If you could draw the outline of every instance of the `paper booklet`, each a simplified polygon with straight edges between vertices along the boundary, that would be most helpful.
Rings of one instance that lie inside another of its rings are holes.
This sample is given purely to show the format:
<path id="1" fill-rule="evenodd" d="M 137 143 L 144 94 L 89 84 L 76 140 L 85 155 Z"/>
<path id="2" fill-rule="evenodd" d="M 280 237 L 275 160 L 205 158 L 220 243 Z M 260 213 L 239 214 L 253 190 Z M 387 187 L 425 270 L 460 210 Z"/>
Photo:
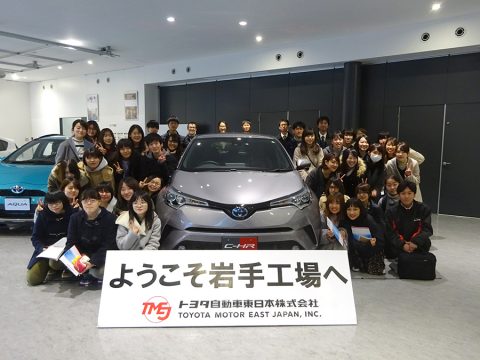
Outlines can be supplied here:
<path id="1" fill-rule="evenodd" d="M 86 269 L 85 263 L 90 260 L 88 256 L 80 254 L 78 250 L 75 245 L 69 249 L 60 257 L 60 261 L 62 261 L 69 270 L 76 276 L 82 274 Z"/>
<path id="2" fill-rule="evenodd" d="M 372 237 L 372 236 L 368 227 L 358 227 L 352 226 L 351 228 L 353 236 L 354 239 L 363 243 L 368 243 Z"/>
<path id="3" fill-rule="evenodd" d="M 343 237 L 340 231 L 339 230 L 328 217 L 326 217 L 327 223 L 328 228 L 332 231 L 335 237 L 342 247 L 345 247 L 345 245 Z"/>
<path id="4" fill-rule="evenodd" d="M 59 259 L 63 253 L 66 244 L 67 238 L 63 237 L 55 243 L 51 245 L 36 257 L 39 258 L 46 258 L 55 260 L 59 260 Z"/>

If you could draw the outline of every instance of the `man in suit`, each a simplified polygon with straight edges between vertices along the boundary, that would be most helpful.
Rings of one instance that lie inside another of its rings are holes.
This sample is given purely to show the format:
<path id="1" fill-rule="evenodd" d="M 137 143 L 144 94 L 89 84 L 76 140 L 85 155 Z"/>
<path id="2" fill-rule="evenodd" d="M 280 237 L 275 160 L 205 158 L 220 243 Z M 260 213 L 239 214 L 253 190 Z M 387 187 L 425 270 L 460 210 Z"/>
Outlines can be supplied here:
<path id="1" fill-rule="evenodd" d="M 331 136 L 328 132 L 330 121 L 328 116 L 320 116 L 317 121 L 318 134 L 317 135 L 317 141 L 321 148 L 323 149 L 330 145 L 331 141 Z"/>
<path id="2" fill-rule="evenodd" d="M 290 135 L 289 128 L 289 121 L 285 119 L 281 119 L 279 123 L 279 128 L 280 134 L 278 138 L 280 142 L 284 147 L 291 158 L 293 158 L 293 154 L 296 146 L 296 142 L 291 134 Z"/>

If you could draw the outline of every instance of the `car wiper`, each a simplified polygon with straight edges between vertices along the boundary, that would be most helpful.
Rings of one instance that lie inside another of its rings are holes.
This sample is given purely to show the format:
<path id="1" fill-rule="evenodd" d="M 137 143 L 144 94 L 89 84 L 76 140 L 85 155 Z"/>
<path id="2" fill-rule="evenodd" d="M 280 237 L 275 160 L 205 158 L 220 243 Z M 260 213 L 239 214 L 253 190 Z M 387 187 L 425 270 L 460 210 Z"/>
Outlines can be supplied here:
<path id="1" fill-rule="evenodd" d="M 17 164 L 53 164 L 55 163 L 50 160 L 44 159 L 36 159 L 34 160 L 13 161 L 9 161 L 8 163 Z"/>
<path id="2" fill-rule="evenodd" d="M 266 172 L 287 172 L 291 171 L 291 169 L 285 168 L 279 168 L 275 169 L 269 169 L 263 170 Z"/>

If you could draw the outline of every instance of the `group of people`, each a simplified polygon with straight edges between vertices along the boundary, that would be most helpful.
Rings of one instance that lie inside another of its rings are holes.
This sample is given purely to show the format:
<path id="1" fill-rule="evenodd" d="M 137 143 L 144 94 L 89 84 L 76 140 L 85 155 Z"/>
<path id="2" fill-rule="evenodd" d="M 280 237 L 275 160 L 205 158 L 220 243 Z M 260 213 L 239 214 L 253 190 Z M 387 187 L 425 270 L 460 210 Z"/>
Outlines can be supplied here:
<path id="1" fill-rule="evenodd" d="M 347 249 L 352 270 L 365 272 L 376 275 L 385 273 L 384 258 L 396 259 L 401 252 L 428 252 L 431 244 L 430 237 L 433 233 L 431 222 L 431 211 L 427 205 L 423 203 L 420 190 L 420 164 L 425 160 L 423 155 L 411 148 L 407 143 L 390 136 L 389 132 L 379 132 L 374 142 L 370 139 L 365 129 L 346 129 L 329 133 L 330 120 L 326 115 L 317 119 L 317 130 L 307 129 L 303 122 L 296 122 L 292 125 L 293 135 L 289 130 L 289 120 L 280 120 L 279 125 L 279 140 L 293 159 L 303 180 L 319 198 L 319 207 L 323 225 L 322 238 L 322 249 Z M 360 236 L 358 229 L 366 229 L 368 236 Z"/>
<path id="2" fill-rule="evenodd" d="M 161 222 L 155 211 L 156 196 L 169 181 L 176 168 L 183 150 L 196 135 L 198 126 L 194 121 L 187 124 L 187 135 L 182 137 L 177 130 L 180 121 L 175 117 L 169 117 L 167 133 L 158 135 L 159 125 L 155 120 L 147 123 L 147 136 L 139 125 L 132 125 L 128 132 L 128 137 L 117 142 L 111 128 L 100 129 L 96 121 L 75 120 L 72 125 L 72 136 L 60 144 L 56 154 L 56 163 L 48 179 L 48 192 L 36 211 L 32 236 L 34 251 L 27 268 L 27 283 L 37 285 L 52 279 L 72 276 L 58 261 L 36 257 L 45 249 L 63 237 L 67 237 L 66 250 L 75 245 L 81 253 L 87 255 L 86 272 L 80 277 L 80 285 L 87 286 L 101 283 L 107 250 L 154 250 L 160 247 Z M 376 142 L 371 142 L 363 129 L 328 133 L 329 119 L 324 116 L 317 120 L 317 130 L 307 129 L 302 122 L 293 123 L 291 134 L 288 120 L 280 120 L 278 138 L 294 162 L 298 165 L 300 176 L 318 197 L 323 226 L 320 249 L 347 249 L 352 270 L 380 274 L 384 272 L 384 256 L 394 259 L 401 252 L 428 251 L 432 232 L 429 208 L 421 202 L 419 164 L 424 160 L 423 156 L 387 133 L 380 133 Z M 368 228 L 370 235 L 366 238 L 358 239 L 354 232 L 357 227 Z M 226 133 L 229 127 L 225 121 L 219 121 L 217 128 L 218 133 Z M 245 119 L 242 124 L 243 133 L 251 133 L 251 123 Z M 340 240 L 327 224 L 327 220 L 339 229 Z"/>
<path id="3" fill-rule="evenodd" d="M 64 269 L 61 262 L 37 257 L 43 250 L 63 237 L 67 238 L 65 249 L 76 246 L 80 253 L 87 255 L 90 260 L 86 264 L 87 271 L 80 277 L 80 285 L 88 286 L 101 283 L 107 250 L 117 249 L 126 250 L 154 250 L 159 248 L 161 223 L 155 211 L 155 201 L 162 187 L 166 185 L 176 168 L 184 146 L 195 136 L 197 125 L 193 122 L 188 124 L 189 133 L 185 137 L 181 137 L 176 130 L 179 123 L 177 118 L 173 117 L 168 120 L 169 130 L 162 136 L 158 134 L 159 126 L 155 121 L 147 123 L 148 135 L 137 125 L 132 125 L 129 130 L 128 137 L 117 142 L 111 129 L 107 128 L 100 130 L 96 121 L 75 120 L 72 125 L 72 136 L 59 145 L 56 155 L 56 164 L 48 177 L 48 191 L 43 202 L 39 203 L 36 210 L 32 238 L 34 251 L 27 268 L 27 282 L 31 285 L 37 285 L 49 280 L 60 277 L 68 278 L 72 275 Z"/>

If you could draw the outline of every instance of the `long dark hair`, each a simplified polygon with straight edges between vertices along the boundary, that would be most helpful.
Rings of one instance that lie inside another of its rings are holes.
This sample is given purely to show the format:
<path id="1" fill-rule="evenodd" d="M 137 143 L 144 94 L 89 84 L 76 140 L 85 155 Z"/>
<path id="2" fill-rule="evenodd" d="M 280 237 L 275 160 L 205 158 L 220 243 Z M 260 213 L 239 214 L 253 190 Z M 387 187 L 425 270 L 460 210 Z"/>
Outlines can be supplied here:
<path id="1" fill-rule="evenodd" d="M 116 140 L 112 130 L 109 128 L 103 128 L 100 132 L 98 137 L 98 141 L 102 146 L 103 147 L 111 152 L 116 150 Z M 104 142 L 104 136 L 109 132 L 112 137 L 112 144 L 108 145 Z"/>
<path id="2" fill-rule="evenodd" d="M 357 151 L 353 149 L 344 149 L 342 153 L 342 159 L 340 167 L 340 171 L 343 175 L 344 174 L 348 173 L 351 169 L 347 164 L 347 160 L 350 155 L 354 156 L 357 160 L 357 162 L 354 168 L 353 169 L 354 172 L 356 172 L 359 166 L 359 156 Z"/>
<path id="3" fill-rule="evenodd" d="M 133 142 L 129 139 L 124 138 L 119 140 L 117 145 L 116 147 L 116 151 L 115 155 L 114 160 L 120 162 L 118 161 L 125 160 L 129 160 L 132 158 L 131 157 L 128 159 L 124 159 L 121 154 L 120 151 L 122 148 L 130 148 L 132 152 L 132 156 L 131 154 L 132 157 L 134 153 L 134 147 Z"/>
<path id="4" fill-rule="evenodd" d="M 179 160 L 183 151 L 183 148 L 181 140 L 180 135 L 176 134 L 169 134 L 166 140 L 167 140 L 167 150 L 169 150 L 168 145 L 168 140 L 172 140 L 176 142 L 178 144 L 175 153 L 175 155 Z"/>
<path id="5" fill-rule="evenodd" d="M 97 121 L 93 120 L 91 120 L 87 122 L 87 133 L 86 137 L 90 142 L 95 143 L 97 142 L 100 132 L 100 129 Z M 91 125 L 92 126 L 96 129 L 96 134 L 94 138 L 91 138 L 88 134 L 88 129 Z"/>
<path id="6" fill-rule="evenodd" d="M 147 211 L 145 215 L 145 226 L 146 230 L 150 230 L 153 224 L 154 218 L 154 205 L 152 200 L 149 194 L 142 190 L 137 190 L 133 195 L 128 205 L 129 217 L 130 221 L 133 221 L 135 218 L 140 224 L 141 222 L 133 208 L 133 203 L 139 199 L 147 202 L 148 206 Z"/>
<path id="7" fill-rule="evenodd" d="M 145 135 L 143 130 L 142 127 L 137 124 L 133 124 L 129 129 L 128 133 L 128 137 L 132 142 L 134 151 L 135 149 L 139 149 L 140 153 L 144 151 L 146 147 L 145 142 Z M 139 131 L 141 133 L 142 137 L 138 146 L 138 147 L 135 146 L 135 142 L 134 144 L 132 137 L 131 139 L 131 134 L 135 129 Z"/>
<path id="8" fill-rule="evenodd" d="M 137 180 L 132 177 L 128 177 L 121 179 L 119 182 L 117 193 L 117 207 L 122 210 L 127 210 L 128 208 L 128 203 L 121 195 L 121 189 L 123 184 L 127 185 L 130 188 L 134 190 L 134 192 L 138 191 L 139 189 L 139 184 Z"/>
<path id="9" fill-rule="evenodd" d="M 300 144 L 300 151 L 302 155 L 307 155 L 308 153 L 308 146 L 305 140 L 306 136 L 313 136 L 314 138 L 314 142 L 312 146 L 314 154 L 318 154 L 320 151 L 320 146 L 316 143 L 315 138 L 315 132 L 311 129 L 305 129 L 302 135 L 302 140 Z"/>

